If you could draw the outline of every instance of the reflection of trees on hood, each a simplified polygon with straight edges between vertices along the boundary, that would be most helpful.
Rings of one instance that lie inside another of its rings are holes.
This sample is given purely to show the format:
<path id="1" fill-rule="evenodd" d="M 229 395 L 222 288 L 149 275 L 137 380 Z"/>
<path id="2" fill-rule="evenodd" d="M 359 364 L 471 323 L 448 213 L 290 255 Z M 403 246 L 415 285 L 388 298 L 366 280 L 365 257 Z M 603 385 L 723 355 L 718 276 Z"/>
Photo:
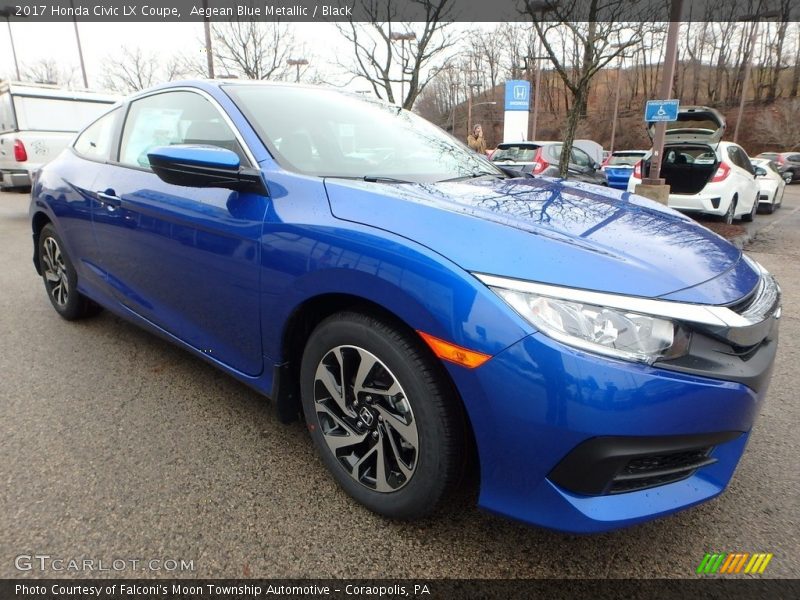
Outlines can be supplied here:
<path id="1" fill-rule="evenodd" d="M 582 239 L 606 246 L 624 244 L 626 233 L 633 240 L 647 239 L 652 241 L 653 251 L 663 252 L 666 247 L 681 248 L 702 247 L 695 257 L 717 270 L 724 270 L 730 263 L 729 244 L 690 219 L 657 206 L 650 206 L 633 196 L 624 193 L 621 199 L 607 197 L 608 191 L 593 191 L 592 186 L 569 182 L 565 183 L 542 180 L 505 180 L 497 182 L 483 182 L 472 185 L 475 189 L 464 202 L 459 202 L 458 194 L 437 185 L 422 186 L 428 193 L 461 205 L 476 208 L 501 219 L 504 214 L 512 220 L 505 223 L 540 234 L 543 228 L 558 234 L 566 234 L 575 239 Z"/>

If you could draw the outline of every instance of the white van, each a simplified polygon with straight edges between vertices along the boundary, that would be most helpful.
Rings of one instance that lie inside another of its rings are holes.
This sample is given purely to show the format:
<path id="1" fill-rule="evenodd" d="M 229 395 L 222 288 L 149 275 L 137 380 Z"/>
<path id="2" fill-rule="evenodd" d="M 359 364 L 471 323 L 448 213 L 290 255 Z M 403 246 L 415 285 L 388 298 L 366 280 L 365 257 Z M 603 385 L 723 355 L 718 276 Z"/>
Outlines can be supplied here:
<path id="1" fill-rule="evenodd" d="M 109 106 L 121 99 L 115 95 L 64 90 L 51 85 L 9 82 L 0 82 L 0 189 L 29 187 L 31 181 L 30 174 L 55 157 L 68 145 L 77 132 L 108 110 Z"/>

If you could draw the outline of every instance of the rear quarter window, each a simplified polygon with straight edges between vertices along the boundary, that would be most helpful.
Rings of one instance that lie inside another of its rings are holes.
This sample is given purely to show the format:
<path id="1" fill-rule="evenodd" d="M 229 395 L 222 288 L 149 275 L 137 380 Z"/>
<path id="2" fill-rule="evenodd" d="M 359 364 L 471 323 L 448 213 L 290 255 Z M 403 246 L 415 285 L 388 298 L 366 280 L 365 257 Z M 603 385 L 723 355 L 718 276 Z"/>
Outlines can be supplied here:
<path id="1" fill-rule="evenodd" d="M 117 120 L 120 114 L 120 109 L 118 108 L 99 119 L 82 132 L 77 138 L 73 146 L 76 153 L 85 158 L 104 161 L 109 160 L 113 143 Z"/>

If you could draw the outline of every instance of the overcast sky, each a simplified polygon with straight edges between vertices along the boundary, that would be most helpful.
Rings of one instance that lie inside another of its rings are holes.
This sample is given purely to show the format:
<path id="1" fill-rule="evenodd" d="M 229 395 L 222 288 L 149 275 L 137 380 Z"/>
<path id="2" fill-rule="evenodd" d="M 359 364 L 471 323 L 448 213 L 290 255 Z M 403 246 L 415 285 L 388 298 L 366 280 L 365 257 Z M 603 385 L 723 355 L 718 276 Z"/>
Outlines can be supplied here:
<path id="1" fill-rule="evenodd" d="M 145 51 L 162 54 L 166 60 L 177 54 L 189 56 L 193 53 L 203 56 L 203 23 L 87 23 L 78 24 L 90 87 L 100 86 L 103 64 L 119 54 L 121 46 L 138 47 Z M 75 82 L 80 82 L 79 62 L 73 23 L 37 23 L 15 22 L 11 24 L 20 71 L 42 59 L 54 59 L 64 68 L 75 68 Z M 305 44 L 317 70 L 333 77 L 335 69 L 329 62 L 338 54 L 349 52 L 349 48 L 331 23 L 290 23 L 299 41 Z M 0 77 L 14 78 L 14 67 L 8 30 L 5 23 L 0 22 Z M 365 82 L 352 84 L 357 88 L 366 89 Z"/>

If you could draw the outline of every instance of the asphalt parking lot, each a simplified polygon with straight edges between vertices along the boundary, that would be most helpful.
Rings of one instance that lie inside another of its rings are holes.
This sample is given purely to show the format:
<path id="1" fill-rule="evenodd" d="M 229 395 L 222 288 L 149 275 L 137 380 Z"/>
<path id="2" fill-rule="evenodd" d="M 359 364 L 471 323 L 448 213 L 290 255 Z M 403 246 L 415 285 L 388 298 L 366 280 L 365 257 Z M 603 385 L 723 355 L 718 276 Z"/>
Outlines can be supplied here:
<path id="1" fill-rule="evenodd" d="M 692 577 L 705 552 L 774 552 L 767 576 L 795 578 L 800 571 L 800 400 L 800 223 L 800 184 L 787 189 L 783 207 L 773 215 L 756 216 L 755 237 L 746 250 L 777 276 L 785 292 L 780 347 L 771 388 L 748 449 L 727 492 L 720 498 L 666 519 L 600 536 L 574 537 L 528 527 L 479 511 L 466 493 L 436 518 L 410 524 L 385 521 L 355 504 L 337 488 L 314 455 L 311 442 L 302 425 L 283 426 L 274 418 L 268 401 L 194 357 L 106 312 L 88 321 L 68 324 L 56 315 L 32 266 L 26 194 L 0 193 L 0 408 L 0 578 L 73 575 L 45 570 L 18 571 L 14 558 L 22 554 L 42 554 L 68 559 L 193 561 L 193 571 L 123 569 L 109 574 L 121 576 L 262 577 L 535 578 L 558 577 Z"/>

